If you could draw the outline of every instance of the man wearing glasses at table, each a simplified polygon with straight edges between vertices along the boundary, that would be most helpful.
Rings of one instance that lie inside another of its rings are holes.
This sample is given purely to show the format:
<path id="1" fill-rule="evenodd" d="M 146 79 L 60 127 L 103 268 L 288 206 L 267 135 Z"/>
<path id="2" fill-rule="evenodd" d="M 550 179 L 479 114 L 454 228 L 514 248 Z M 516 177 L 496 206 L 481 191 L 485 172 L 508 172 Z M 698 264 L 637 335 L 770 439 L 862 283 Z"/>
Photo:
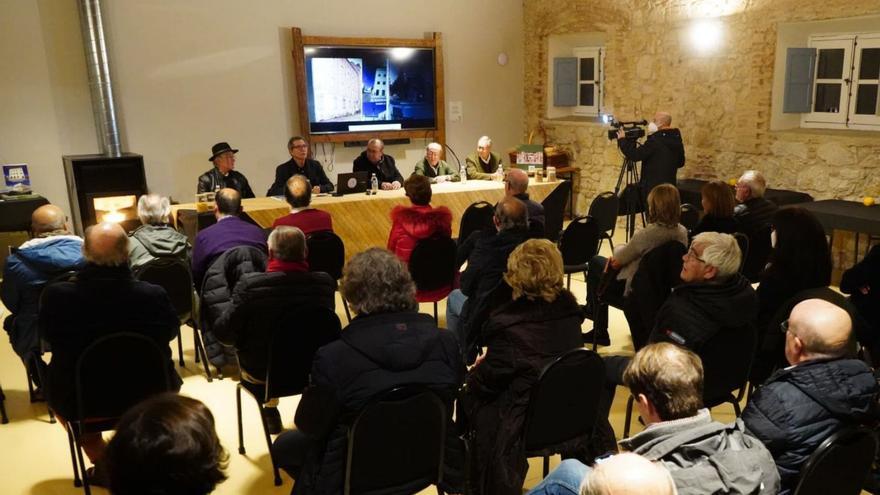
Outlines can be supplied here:
<path id="1" fill-rule="evenodd" d="M 309 146 L 305 139 L 300 136 L 293 136 L 288 143 L 288 149 L 291 159 L 277 167 L 275 181 L 267 192 L 266 196 L 282 196 L 288 179 L 294 175 L 298 174 L 306 176 L 313 186 L 312 193 L 332 192 L 335 188 L 326 175 L 320 163 L 316 160 L 308 158 Z"/>

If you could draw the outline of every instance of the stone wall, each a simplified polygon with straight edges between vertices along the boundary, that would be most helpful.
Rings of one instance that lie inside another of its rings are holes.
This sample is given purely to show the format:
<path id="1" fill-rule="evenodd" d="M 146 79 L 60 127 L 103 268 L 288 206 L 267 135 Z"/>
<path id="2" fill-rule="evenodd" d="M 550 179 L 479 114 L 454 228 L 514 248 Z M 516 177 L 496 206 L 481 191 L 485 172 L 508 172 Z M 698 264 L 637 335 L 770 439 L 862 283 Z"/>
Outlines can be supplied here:
<path id="1" fill-rule="evenodd" d="M 683 129 L 688 163 L 678 176 L 731 179 L 750 167 L 763 171 L 772 187 L 804 191 L 818 198 L 860 199 L 865 194 L 880 196 L 880 132 L 804 130 L 770 131 L 770 115 L 778 24 L 880 14 L 880 1 L 797 0 L 523 0 L 525 47 L 524 99 L 526 132 L 543 127 L 549 143 L 570 151 L 575 165 L 581 167 L 577 211 L 584 214 L 592 198 L 599 192 L 613 188 L 622 159 L 613 143 L 609 143 L 602 127 L 585 119 L 546 120 L 548 36 L 554 35 L 601 32 L 606 34 L 605 82 L 605 106 L 621 119 L 650 118 L 657 109 L 666 109 L 673 115 L 673 126 Z M 717 15 L 727 32 L 721 48 L 708 56 L 694 52 L 685 33 L 692 19 Z"/>

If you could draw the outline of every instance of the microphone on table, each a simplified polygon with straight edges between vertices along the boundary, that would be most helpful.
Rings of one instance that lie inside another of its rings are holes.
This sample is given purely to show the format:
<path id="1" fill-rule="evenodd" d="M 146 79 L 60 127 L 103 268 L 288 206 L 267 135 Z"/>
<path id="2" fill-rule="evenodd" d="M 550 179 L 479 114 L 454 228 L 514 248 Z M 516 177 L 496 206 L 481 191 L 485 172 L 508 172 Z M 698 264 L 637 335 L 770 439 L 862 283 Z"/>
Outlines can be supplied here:
<path id="1" fill-rule="evenodd" d="M 459 173 L 461 173 L 462 168 L 460 159 L 459 158 L 452 148 L 448 144 L 444 143 L 443 146 L 451 152 L 453 156 L 456 160 L 458 167 Z"/>

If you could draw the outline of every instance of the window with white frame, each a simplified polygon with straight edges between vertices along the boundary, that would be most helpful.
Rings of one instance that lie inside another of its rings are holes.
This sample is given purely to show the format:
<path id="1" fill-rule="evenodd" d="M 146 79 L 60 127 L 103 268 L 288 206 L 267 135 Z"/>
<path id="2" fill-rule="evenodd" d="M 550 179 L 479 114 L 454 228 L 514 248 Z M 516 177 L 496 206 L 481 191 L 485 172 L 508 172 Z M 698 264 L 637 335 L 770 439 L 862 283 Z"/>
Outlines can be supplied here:
<path id="1" fill-rule="evenodd" d="M 602 88 L 601 84 L 602 54 L 602 49 L 597 47 L 581 47 L 573 50 L 573 54 L 578 61 L 577 80 L 577 104 L 573 109 L 574 115 L 598 116 L 601 110 L 601 102 Z"/>
<path id="2" fill-rule="evenodd" d="M 880 130 L 880 50 L 880 33 L 863 34 L 824 35 L 811 37 L 809 47 L 814 50 L 814 58 L 810 109 L 801 116 L 801 127 Z"/>

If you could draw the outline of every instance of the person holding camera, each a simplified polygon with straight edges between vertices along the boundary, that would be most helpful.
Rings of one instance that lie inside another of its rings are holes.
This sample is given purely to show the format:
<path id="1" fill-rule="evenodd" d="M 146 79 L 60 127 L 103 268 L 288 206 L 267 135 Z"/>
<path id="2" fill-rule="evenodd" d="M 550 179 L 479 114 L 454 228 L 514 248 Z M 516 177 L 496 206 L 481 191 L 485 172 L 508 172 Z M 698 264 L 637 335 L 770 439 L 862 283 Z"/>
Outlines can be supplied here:
<path id="1" fill-rule="evenodd" d="M 670 113 L 659 111 L 653 116 L 653 121 L 648 124 L 647 131 L 648 137 L 640 146 L 635 139 L 626 138 L 624 129 L 619 129 L 617 135 L 619 148 L 626 158 L 634 162 L 642 161 L 641 174 L 639 184 L 644 202 L 649 192 L 656 186 L 663 183 L 676 184 L 676 171 L 685 165 L 685 153 L 680 131 L 676 128 L 671 127 L 672 119 Z"/>

